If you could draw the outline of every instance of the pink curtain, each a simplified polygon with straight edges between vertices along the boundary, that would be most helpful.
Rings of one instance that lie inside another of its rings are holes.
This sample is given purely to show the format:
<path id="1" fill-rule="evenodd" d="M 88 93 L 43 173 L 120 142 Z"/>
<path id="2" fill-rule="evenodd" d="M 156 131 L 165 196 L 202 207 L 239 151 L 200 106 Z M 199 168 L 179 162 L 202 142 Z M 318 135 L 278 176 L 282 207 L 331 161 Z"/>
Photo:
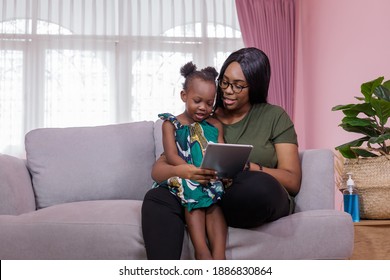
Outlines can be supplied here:
<path id="1" fill-rule="evenodd" d="M 271 67 L 271 79 L 268 98 L 268 102 L 283 107 L 290 116 L 293 117 L 294 99 L 294 65 L 295 43 L 295 0 L 236 0 L 236 5 L 239 21 L 244 43 L 246 47 L 256 47 L 264 51 L 269 56 Z"/>

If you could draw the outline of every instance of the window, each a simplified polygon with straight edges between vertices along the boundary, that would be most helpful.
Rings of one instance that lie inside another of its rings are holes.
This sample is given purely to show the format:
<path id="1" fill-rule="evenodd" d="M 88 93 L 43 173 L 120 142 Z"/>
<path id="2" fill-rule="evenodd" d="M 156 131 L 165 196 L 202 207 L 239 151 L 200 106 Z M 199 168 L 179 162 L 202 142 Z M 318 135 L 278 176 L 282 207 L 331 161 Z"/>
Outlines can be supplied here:
<path id="1" fill-rule="evenodd" d="M 157 114 L 163 112 L 180 113 L 184 107 L 179 97 L 182 81 L 179 70 L 182 65 L 191 60 L 200 68 L 211 65 L 219 69 L 229 53 L 243 46 L 236 16 L 234 0 L 214 0 L 208 1 L 186 0 L 114 0 L 110 1 L 98 0 L 3 0 L 0 6 L 0 152 L 19 156 L 23 154 L 24 133 L 40 127 L 90 126 L 146 120 L 156 120 Z"/>

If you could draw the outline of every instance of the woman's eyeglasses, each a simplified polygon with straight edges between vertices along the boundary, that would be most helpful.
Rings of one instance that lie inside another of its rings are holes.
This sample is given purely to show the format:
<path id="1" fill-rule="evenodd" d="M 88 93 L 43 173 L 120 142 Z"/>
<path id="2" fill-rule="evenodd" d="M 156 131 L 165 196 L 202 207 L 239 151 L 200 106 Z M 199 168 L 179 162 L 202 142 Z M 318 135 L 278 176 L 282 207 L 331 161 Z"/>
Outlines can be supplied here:
<path id="1" fill-rule="evenodd" d="M 238 94 L 244 89 L 250 87 L 248 86 L 244 86 L 234 83 L 230 83 L 225 80 L 220 80 L 219 83 L 220 88 L 222 89 L 226 89 L 230 86 L 233 92 L 233 93 Z"/>

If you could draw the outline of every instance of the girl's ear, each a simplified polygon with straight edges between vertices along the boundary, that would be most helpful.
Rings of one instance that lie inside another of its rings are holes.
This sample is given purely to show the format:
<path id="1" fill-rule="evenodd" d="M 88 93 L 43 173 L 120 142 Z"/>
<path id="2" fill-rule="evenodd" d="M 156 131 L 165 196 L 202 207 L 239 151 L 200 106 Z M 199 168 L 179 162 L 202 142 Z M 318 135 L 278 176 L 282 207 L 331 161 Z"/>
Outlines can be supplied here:
<path id="1" fill-rule="evenodd" d="M 182 101 L 185 102 L 186 102 L 188 97 L 187 93 L 183 90 L 182 90 L 180 94 L 181 96 Z"/>

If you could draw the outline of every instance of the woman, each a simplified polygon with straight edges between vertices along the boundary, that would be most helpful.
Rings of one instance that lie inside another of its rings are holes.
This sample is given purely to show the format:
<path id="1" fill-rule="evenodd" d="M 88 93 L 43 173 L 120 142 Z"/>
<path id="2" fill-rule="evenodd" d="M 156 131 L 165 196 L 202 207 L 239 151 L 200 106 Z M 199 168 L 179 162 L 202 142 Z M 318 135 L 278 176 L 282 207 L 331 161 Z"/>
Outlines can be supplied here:
<path id="1" fill-rule="evenodd" d="M 214 116 L 223 124 L 225 142 L 230 143 L 252 144 L 254 147 L 245 170 L 236 176 L 222 198 L 220 205 L 224 213 L 227 224 L 232 227 L 248 228 L 258 226 L 278 219 L 292 213 L 294 206 L 293 197 L 299 192 L 301 176 L 297 139 L 294 126 L 286 112 L 282 108 L 267 103 L 268 90 L 270 78 L 270 67 L 268 58 L 261 50 L 254 48 L 243 48 L 231 54 L 222 66 L 218 80 L 216 107 Z M 148 259 L 179 259 L 181 254 L 185 223 L 182 209 L 179 201 L 164 188 L 157 188 L 149 191 L 145 196 L 142 211 L 142 225 L 145 244 Z M 169 165 L 165 157 L 161 156 L 153 167 L 152 174 L 153 179 L 159 182 L 175 176 L 186 178 L 205 184 L 216 178 L 213 170 L 204 170 L 188 164 L 175 166 Z"/>

